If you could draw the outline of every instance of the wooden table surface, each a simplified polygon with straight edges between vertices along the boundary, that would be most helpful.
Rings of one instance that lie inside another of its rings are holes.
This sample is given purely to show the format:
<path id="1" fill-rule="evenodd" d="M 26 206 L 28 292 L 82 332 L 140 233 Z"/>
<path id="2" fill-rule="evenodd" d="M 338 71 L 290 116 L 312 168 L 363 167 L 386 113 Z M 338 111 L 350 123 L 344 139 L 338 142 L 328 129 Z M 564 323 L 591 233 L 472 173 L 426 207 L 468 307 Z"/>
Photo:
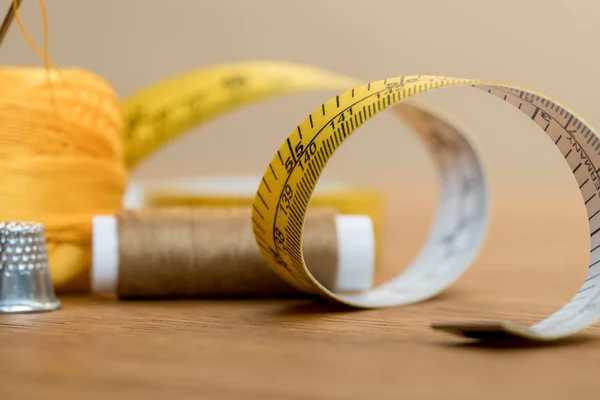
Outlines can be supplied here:
<path id="1" fill-rule="evenodd" d="M 126 302 L 104 297 L 62 296 L 63 309 L 52 313 L 0 315 L 0 400 L 39 399 L 179 399 L 495 399 L 598 399 L 600 355 L 600 330 L 593 326 L 565 342 L 543 347 L 494 348 L 478 346 L 429 328 L 431 321 L 510 319 L 528 323 L 536 322 L 557 309 L 575 293 L 585 276 L 589 254 L 589 235 L 579 194 L 575 191 L 567 194 L 518 192 L 495 201 L 493 219 L 485 246 L 476 262 L 463 278 L 441 296 L 423 303 L 406 307 L 361 311 L 337 310 L 311 299 L 259 300 Z M 384 275 L 390 274 L 410 259 L 424 234 L 430 206 L 417 197 L 396 202 L 388 221 Z"/>

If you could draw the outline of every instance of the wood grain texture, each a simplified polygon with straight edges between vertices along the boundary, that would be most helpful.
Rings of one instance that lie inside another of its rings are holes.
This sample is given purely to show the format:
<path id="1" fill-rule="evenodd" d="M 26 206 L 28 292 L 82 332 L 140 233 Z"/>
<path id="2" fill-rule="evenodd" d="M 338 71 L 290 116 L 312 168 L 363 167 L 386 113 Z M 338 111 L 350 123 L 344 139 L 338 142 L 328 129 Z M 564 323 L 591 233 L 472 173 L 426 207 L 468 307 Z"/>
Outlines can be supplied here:
<path id="1" fill-rule="evenodd" d="M 178 399 L 411 399 L 597 399 L 597 367 L 600 360 L 600 328 L 590 328 L 565 343 L 535 348 L 490 348 L 473 345 L 429 328 L 431 321 L 511 319 L 529 323 L 538 321 L 561 306 L 578 288 L 587 269 L 589 237 L 580 199 L 574 194 L 516 192 L 494 203 L 494 217 L 487 242 L 472 269 L 446 293 L 428 302 L 407 307 L 360 311 L 339 310 L 311 299 L 279 300 L 275 299 L 130 302 L 109 298 L 78 296 L 62 297 L 65 306 L 60 311 L 44 314 L 0 315 L 0 399 L 160 399 L 170 397 Z M 424 233 L 430 206 L 417 197 L 398 199 L 391 207 L 384 275 L 390 275 L 399 264 L 409 261 Z"/>

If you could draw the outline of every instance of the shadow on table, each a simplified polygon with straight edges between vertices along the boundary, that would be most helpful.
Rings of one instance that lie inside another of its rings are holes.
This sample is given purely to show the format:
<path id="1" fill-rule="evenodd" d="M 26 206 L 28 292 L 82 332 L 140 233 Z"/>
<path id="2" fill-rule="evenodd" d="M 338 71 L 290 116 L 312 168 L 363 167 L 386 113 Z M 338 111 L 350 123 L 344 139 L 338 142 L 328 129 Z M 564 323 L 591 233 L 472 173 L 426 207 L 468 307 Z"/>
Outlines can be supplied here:
<path id="1" fill-rule="evenodd" d="M 347 314 L 363 312 L 370 309 L 366 309 L 356 308 L 336 303 L 329 302 L 326 300 L 319 298 L 311 298 L 307 299 L 303 299 L 300 301 L 295 301 L 291 304 L 286 304 L 274 313 L 285 316 L 308 315 L 341 314 Z M 449 290 L 427 300 L 427 305 L 435 304 L 438 301 L 447 301 L 453 298 L 454 294 Z M 413 304 L 406 305 L 402 308 L 415 307 L 420 307 L 425 303 L 415 303 Z"/>
<path id="2" fill-rule="evenodd" d="M 474 350 L 477 351 L 488 350 L 495 351 L 493 350 L 506 351 L 507 349 L 522 350 L 534 350 L 544 348 L 560 348 L 570 346 L 574 347 L 585 346 L 589 346 L 600 343 L 600 338 L 596 336 L 584 334 L 578 334 L 566 338 L 554 341 L 542 342 L 516 338 L 497 339 L 475 340 L 467 341 L 437 342 L 437 344 L 443 347 Z"/>

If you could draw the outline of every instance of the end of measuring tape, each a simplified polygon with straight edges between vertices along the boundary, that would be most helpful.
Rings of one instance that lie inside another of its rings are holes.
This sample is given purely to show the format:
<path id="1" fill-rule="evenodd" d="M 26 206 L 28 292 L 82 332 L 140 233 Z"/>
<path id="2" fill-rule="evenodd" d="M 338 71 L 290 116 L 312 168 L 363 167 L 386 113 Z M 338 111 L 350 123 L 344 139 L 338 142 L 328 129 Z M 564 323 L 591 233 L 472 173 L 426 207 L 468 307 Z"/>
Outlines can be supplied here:
<path id="1" fill-rule="evenodd" d="M 537 92 L 505 84 L 478 80 L 419 75 L 400 77 L 369 83 L 341 93 L 313 111 L 287 138 L 269 164 L 255 196 L 253 218 L 256 239 L 262 243 L 261 253 L 273 270 L 283 278 L 300 289 L 335 302 L 358 308 L 367 308 L 404 305 L 428 299 L 450 286 L 470 265 L 480 246 L 487 226 L 488 211 L 486 183 L 479 157 L 471 142 L 450 123 L 434 114 L 399 103 L 417 94 L 444 87 L 469 86 L 485 91 L 515 107 L 544 130 L 562 154 L 579 184 L 588 214 L 593 248 L 587 278 L 580 289 L 566 305 L 546 319 L 530 327 L 512 322 L 433 324 L 434 329 L 462 336 L 482 339 L 519 338 L 537 342 L 546 342 L 561 339 L 593 324 L 600 318 L 600 250 L 600 218 L 600 183 L 600 139 L 594 130 L 579 117 L 552 99 Z M 324 287 L 310 274 L 302 255 L 301 241 L 303 224 L 313 191 L 323 169 L 336 150 L 354 131 L 376 114 L 391 107 L 413 126 L 432 154 L 440 172 L 442 188 L 438 210 L 429 238 L 415 262 L 396 278 L 385 284 L 358 294 L 333 293 Z"/>

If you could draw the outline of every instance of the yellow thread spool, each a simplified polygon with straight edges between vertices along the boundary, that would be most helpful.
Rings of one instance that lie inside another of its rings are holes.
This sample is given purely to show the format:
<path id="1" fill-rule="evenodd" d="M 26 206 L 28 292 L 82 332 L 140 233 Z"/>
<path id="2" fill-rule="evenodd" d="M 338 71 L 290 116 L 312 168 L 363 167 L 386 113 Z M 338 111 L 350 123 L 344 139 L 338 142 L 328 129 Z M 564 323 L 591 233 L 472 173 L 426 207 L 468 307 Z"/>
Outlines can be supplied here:
<path id="1" fill-rule="evenodd" d="M 2 164 L 0 171 L 0 218 L 4 220 L 34 220 L 45 224 L 53 282 L 58 292 L 86 289 L 89 281 L 87 274 L 90 262 L 91 224 L 93 216 L 102 213 L 113 213 L 120 208 L 127 179 L 127 171 L 124 163 L 123 140 L 124 125 L 118 98 L 112 87 L 102 79 L 92 73 L 78 69 L 55 70 L 47 55 L 47 21 L 44 4 L 40 1 L 44 21 L 45 41 L 44 52 L 40 51 L 25 31 L 14 2 L 15 18 L 28 41 L 45 62 L 45 68 L 0 67 L 0 157 Z"/>

